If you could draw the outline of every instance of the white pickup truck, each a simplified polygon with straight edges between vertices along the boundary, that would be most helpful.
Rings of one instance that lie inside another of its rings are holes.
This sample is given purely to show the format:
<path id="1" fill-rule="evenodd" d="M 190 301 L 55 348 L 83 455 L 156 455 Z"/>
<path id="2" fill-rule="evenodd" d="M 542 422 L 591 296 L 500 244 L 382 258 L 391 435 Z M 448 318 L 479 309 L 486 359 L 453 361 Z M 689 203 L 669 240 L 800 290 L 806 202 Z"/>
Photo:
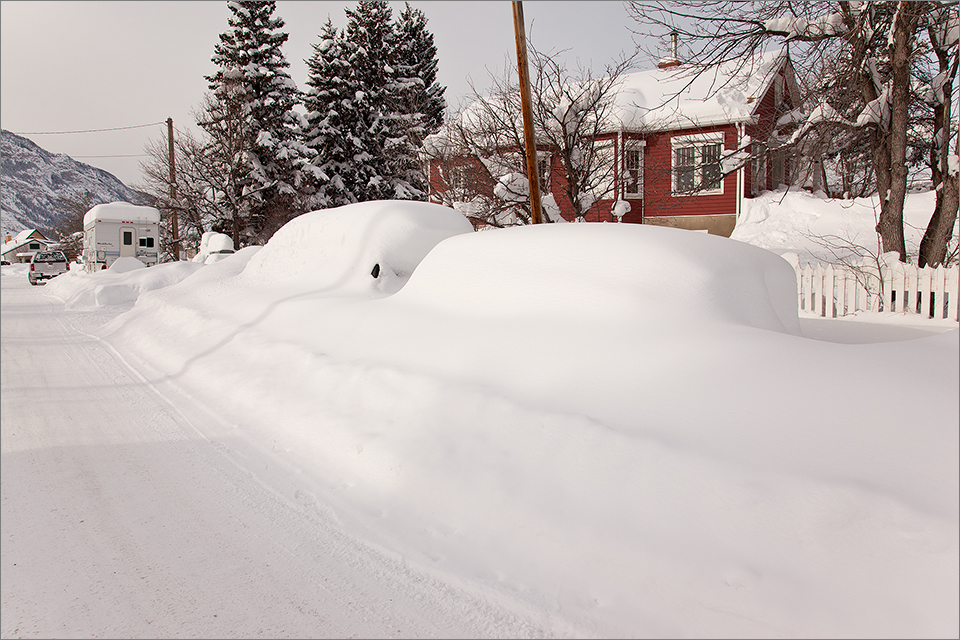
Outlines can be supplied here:
<path id="1" fill-rule="evenodd" d="M 35 285 L 44 280 L 50 279 L 68 271 L 69 267 L 65 255 L 59 250 L 51 251 L 39 251 L 32 256 L 28 273 L 28 279 L 31 285 Z"/>

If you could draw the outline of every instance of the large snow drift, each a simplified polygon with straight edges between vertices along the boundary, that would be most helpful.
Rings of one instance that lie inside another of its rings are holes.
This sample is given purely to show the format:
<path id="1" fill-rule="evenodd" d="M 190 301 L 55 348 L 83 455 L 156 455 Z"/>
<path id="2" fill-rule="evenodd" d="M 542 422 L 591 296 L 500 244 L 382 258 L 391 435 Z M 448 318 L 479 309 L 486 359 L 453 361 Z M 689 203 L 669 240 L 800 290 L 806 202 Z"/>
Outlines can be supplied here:
<path id="1" fill-rule="evenodd" d="M 956 636 L 959 594 L 958 331 L 908 342 L 844 345 L 805 339 L 798 329 L 794 271 L 781 257 L 741 242 L 673 229 L 615 224 L 552 225 L 468 233 L 455 214 L 414 203 L 364 204 L 297 218 L 261 249 L 245 249 L 166 288 L 146 292 L 102 334 L 149 379 L 180 385 L 215 417 L 196 420 L 224 452 L 292 501 L 331 511 L 347 531 L 401 560 L 511 608 L 559 636 Z"/>

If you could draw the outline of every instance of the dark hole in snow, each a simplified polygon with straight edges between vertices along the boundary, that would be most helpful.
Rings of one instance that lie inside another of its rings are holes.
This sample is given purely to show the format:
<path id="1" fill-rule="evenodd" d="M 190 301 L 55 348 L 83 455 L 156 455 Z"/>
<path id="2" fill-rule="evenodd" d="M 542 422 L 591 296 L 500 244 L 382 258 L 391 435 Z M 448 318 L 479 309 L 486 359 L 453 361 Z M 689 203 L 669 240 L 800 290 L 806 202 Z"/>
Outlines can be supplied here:
<path id="1" fill-rule="evenodd" d="M 379 277 L 380 271 L 380 266 L 377 262 L 377 264 L 375 264 L 371 272 L 372 277 L 376 279 L 377 278 Z"/>

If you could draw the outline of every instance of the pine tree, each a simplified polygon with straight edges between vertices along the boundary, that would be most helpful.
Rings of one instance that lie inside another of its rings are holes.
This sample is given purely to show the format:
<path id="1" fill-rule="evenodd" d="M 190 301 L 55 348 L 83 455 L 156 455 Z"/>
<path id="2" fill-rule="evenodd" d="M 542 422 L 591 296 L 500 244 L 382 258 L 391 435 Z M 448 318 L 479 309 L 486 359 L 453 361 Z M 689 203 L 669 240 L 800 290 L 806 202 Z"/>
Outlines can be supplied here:
<path id="1" fill-rule="evenodd" d="M 226 114 L 242 121 L 229 128 L 242 133 L 241 152 L 235 160 L 239 174 L 235 187 L 240 192 L 231 195 L 242 204 L 240 217 L 246 222 L 246 229 L 235 228 L 234 240 L 238 247 L 251 242 L 264 242 L 279 227 L 299 212 L 297 203 L 301 180 L 300 169 L 307 151 L 300 141 L 303 121 L 294 109 L 300 98 L 298 89 L 286 70 L 289 66 L 281 50 L 289 35 L 281 31 L 284 21 L 274 16 L 275 0 L 232 0 L 227 4 L 231 13 L 228 30 L 221 35 L 212 60 L 219 67 L 214 75 L 206 77 L 215 100 L 225 108 L 206 112 Z M 210 133 L 224 129 L 222 123 L 202 120 L 199 125 Z"/>
<path id="2" fill-rule="evenodd" d="M 320 35 L 320 43 L 313 46 L 314 54 L 307 60 L 308 70 L 307 89 L 304 94 L 303 104 L 307 112 L 304 145 L 310 149 L 310 162 L 304 167 L 305 185 L 309 194 L 311 208 L 325 208 L 345 205 L 359 200 L 354 192 L 358 179 L 358 164 L 355 159 L 361 151 L 359 132 L 360 116 L 357 111 L 356 99 L 358 88 L 357 79 L 347 59 L 348 44 L 329 19 Z"/>
<path id="3" fill-rule="evenodd" d="M 429 135 L 438 131 L 442 124 L 445 107 L 443 96 L 444 89 L 436 81 L 438 63 L 432 34 L 426 29 L 427 20 L 422 11 L 414 9 L 407 3 L 399 16 L 395 27 L 397 33 L 393 67 L 395 107 L 406 136 L 406 145 L 395 159 L 395 174 L 404 184 L 409 185 L 422 194 L 427 194 L 427 185 L 418 157 L 424 139 Z"/>
<path id="4" fill-rule="evenodd" d="M 442 125 L 446 106 L 444 96 L 445 88 L 436 82 L 438 65 L 437 52 L 432 33 L 427 30 L 427 19 L 421 10 L 414 9 L 406 2 L 405 7 L 398 17 L 396 29 L 398 34 L 397 41 L 396 64 L 398 76 L 405 85 L 401 110 L 409 114 L 420 114 L 424 135 L 415 141 L 418 147 L 422 143 L 423 137 L 437 132 Z"/>
<path id="5" fill-rule="evenodd" d="M 393 157 L 405 141 L 398 115 L 394 110 L 392 94 L 395 90 L 392 63 L 395 35 L 391 21 L 391 11 L 385 0 L 360 0 L 355 10 L 344 10 L 349 18 L 344 38 L 350 46 L 347 53 L 347 59 L 356 76 L 358 84 L 357 109 L 362 121 L 358 132 L 362 151 L 356 156 L 358 178 L 354 193 L 362 201 L 399 198 L 394 187 Z"/>

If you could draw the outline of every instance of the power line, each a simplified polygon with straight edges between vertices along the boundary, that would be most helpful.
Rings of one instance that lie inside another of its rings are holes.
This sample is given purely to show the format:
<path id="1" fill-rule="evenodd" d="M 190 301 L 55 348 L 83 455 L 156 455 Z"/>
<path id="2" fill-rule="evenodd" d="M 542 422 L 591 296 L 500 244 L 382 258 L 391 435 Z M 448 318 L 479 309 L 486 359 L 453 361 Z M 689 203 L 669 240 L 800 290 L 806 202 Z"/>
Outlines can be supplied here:
<path id="1" fill-rule="evenodd" d="M 149 154 L 129 154 L 125 155 L 75 155 L 69 157 L 76 158 L 121 158 L 144 157 L 149 157 Z"/>
<path id="2" fill-rule="evenodd" d="M 165 124 L 165 120 L 160 122 L 130 126 L 88 130 L 63 131 L 43 132 L 13 132 L 18 135 L 52 135 L 71 134 L 88 133 L 112 131 L 133 129 L 150 127 Z"/>

